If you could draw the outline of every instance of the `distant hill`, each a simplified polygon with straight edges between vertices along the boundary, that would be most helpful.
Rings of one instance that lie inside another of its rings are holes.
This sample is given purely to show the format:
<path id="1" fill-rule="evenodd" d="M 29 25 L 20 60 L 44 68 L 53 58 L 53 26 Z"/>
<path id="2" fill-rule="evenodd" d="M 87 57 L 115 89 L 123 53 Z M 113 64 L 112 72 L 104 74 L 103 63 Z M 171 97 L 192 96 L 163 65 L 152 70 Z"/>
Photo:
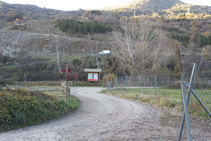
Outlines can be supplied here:
<path id="1" fill-rule="evenodd" d="M 148 15 L 152 15 L 154 11 L 160 15 L 169 14 L 175 14 L 184 13 L 188 12 L 188 8 L 190 8 L 190 12 L 196 14 L 204 13 L 209 14 L 207 13 L 211 14 L 211 7 L 207 6 L 203 6 L 188 4 L 185 3 L 180 1 L 181 0 L 138 0 L 128 5 L 118 8 L 112 10 L 113 12 L 117 12 L 121 14 L 119 15 L 133 16 L 135 10 L 137 15 L 143 15 L 141 14 Z"/>
<path id="2" fill-rule="evenodd" d="M 35 19 L 40 19 L 41 17 L 44 18 L 49 18 L 50 20 L 50 15 L 55 15 L 59 13 L 60 12 L 62 11 L 50 9 L 45 8 L 41 8 L 37 6 L 33 5 L 29 5 L 13 4 L 9 4 L 2 1 L 0 1 L 1 5 L 0 12 L 5 14 L 11 11 L 15 12 L 16 13 L 22 13 L 24 16 L 29 17 Z"/>
<path id="3" fill-rule="evenodd" d="M 13 23 L 16 19 L 23 21 L 32 20 L 37 20 L 56 19 L 65 19 L 71 17 L 76 17 L 84 13 L 85 11 L 81 9 L 80 9 L 76 11 L 66 11 L 50 9 L 46 8 L 42 8 L 34 5 L 30 5 L 14 4 L 9 4 L 4 2 L 0 0 L 0 29 L 4 27 L 6 27 L 9 22 Z"/>

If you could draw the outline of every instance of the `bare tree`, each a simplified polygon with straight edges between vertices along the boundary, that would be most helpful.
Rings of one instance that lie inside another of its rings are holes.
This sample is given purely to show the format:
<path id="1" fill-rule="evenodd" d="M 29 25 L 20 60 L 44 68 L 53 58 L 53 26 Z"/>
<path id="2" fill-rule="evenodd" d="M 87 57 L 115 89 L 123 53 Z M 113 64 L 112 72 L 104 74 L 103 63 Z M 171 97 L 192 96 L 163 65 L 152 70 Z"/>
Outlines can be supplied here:
<path id="1" fill-rule="evenodd" d="M 112 54 L 118 59 L 120 64 L 123 66 L 124 70 L 130 72 L 130 75 L 135 75 L 148 73 L 153 69 L 157 67 L 165 60 L 167 56 L 166 53 L 168 45 L 168 40 L 166 34 L 161 28 L 162 23 L 159 21 L 143 18 L 131 20 L 125 18 L 120 21 L 120 28 L 117 29 L 113 31 L 112 42 Z"/>
<path id="2" fill-rule="evenodd" d="M 88 46 L 90 51 L 91 49 L 91 55 L 93 53 L 98 54 L 99 50 L 99 48 L 98 50 L 99 46 L 98 42 L 91 42 L 90 34 L 89 33 L 87 37 L 88 39 Z M 99 70 L 100 67 L 98 66 L 100 65 L 99 60 L 99 55 L 96 55 L 96 64 Z"/>
<path id="3" fill-rule="evenodd" d="M 65 50 L 69 45 L 69 40 L 64 37 L 57 35 L 50 35 L 49 39 L 48 40 L 48 45 L 50 48 L 54 48 L 53 49 L 52 51 L 54 52 L 53 50 L 56 49 L 56 55 L 57 53 L 56 57 L 59 70 L 60 73 L 62 74 L 61 70 L 60 59 L 59 57 L 62 51 L 62 53 L 66 53 L 68 52 L 64 52 L 64 48 Z"/>

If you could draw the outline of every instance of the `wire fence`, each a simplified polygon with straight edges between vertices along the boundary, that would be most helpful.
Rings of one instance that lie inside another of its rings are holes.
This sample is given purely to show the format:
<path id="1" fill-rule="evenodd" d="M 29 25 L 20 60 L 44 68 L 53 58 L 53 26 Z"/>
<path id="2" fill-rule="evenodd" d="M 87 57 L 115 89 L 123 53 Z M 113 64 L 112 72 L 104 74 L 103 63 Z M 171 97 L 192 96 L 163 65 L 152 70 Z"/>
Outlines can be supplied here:
<path id="1" fill-rule="evenodd" d="M 156 96 L 157 92 L 156 90 L 160 88 L 162 89 L 169 88 L 173 88 L 180 89 L 180 78 L 176 77 L 175 74 L 171 73 L 167 74 L 157 74 L 142 76 L 131 77 L 127 76 L 121 77 L 116 77 L 115 79 L 111 80 L 107 80 L 107 83 L 106 88 L 109 90 L 124 90 L 126 91 L 132 88 L 140 89 L 139 90 L 141 94 L 141 89 L 146 89 L 146 88 L 150 89 L 154 89 L 154 92 L 153 92 Z"/>
<path id="2" fill-rule="evenodd" d="M 103 82 L 97 83 L 92 83 L 85 81 L 80 81 L 68 82 L 70 87 L 77 86 L 100 86 L 104 85 L 106 90 L 107 89 L 112 92 L 115 91 L 119 91 L 123 93 L 128 97 L 135 93 L 138 99 L 143 99 L 147 97 L 150 102 L 154 103 L 156 102 L 162 106 L 174 107 L 169 111 L 165 111 L 168 116 L 168 120 L 165 116 L 162 122 L 163 126 L 166 126 L 170 128 L 174 128 L 176 134 L 170 135 L 172 139 L 177 140 L 188 140 L 203 141 L 207 141 L 211 140 L 211 117 L 210 113 L 211 109 L 211 62 L 196 62 L 196 70 L 193 74 L 194 63 L 190 62 L 183 62 L 183 72 L 182 79 L 173 73 L 158 74 L 148 75 L 142 75 L 134 77 L 125 76 L 123 77 L 117 77 L 110 80 L 107 79 L 107 83 L 103 85 Z M 39 80 L 46 80 L 50 77 L 52 81 L 22 81 L 20 82 L 8 80 L 1 80 L 0 87 L 9 85 L 14 88 L 20 88 L 32 90 L 47 90 L 46 88 L 51 91 L 55 90 L 60 91 L 55 93 L 55 95 L 62 95 L 63 91 L 64 91 L 61 87 L 61 82 L 67 78 L 62 74 L 58 74 L 56 70 L 52 74 L 48 74 L 45 79 L 44 77 L 47 72 L 43 72 Z M 22 75 L 23 80 L 32 80 L 35 76 L 39 76 L 40 71 L 35 74 L 37 75 L 28 73 Z M 45 86 L 45 85 L 52 86 L 51 88 Z M 19 74 L 16 74 L 18 78 Z M 162 101 L 167 100 L 164 102 Z"/>
<path id="3" fill-rule="evenodd" d="M 195 71 L 193 70 L 194 66 L 194 63 L 187 62 L 183 62 L 183 67 L 182 80 L 173 74 L 160 74 L 144 76 L 131 77 L 127 76 L 123 77 L 117 77 L 113 80 L 107 80 L 106 88 L 113 93 L 120 90 L 124 97 L 130 97 L 132 93 L 137 93 L 137 99 L 143 99 L 143 97 L 147 95 L 150 96 L 154 95 L 157 99 L 166 97 L 170 100 L 174 100 L 176 99 L 180 101 L 177 105 L 177 107 L 181 107 L 181 110 L 175 114 L 171 113 L 167 116 L 171 118 L 171 121 L 164 121 L 164 125 L 171 127 L 178 130 L 176 134 L 172 135 L 174 139 L 179 141 L 182 140 L 208 141 L 211 140 L 211 85 L 211 62 L 197 62 Z M 150 102 L 154 100 L 152 96 L 151 98 Z"/>
<path id="4" fill-rule="evenodd" d="M 210 62 L 199 62 L 195 63 L 195 68 L 194 63 L 188 62 L 183 62 L 183 73 L 182 86 L 184 87 L 182 104 L 185 105 L 186 102 L 187 106 L 187 109 L 184 105 L 183 107 L 183 115 L 181 119 L 181 123 L 179 132 L 177 140 L 187 140 L 206 141 L 211 140 L 211 113 L 210 115 L 211 107 L 211 66 Z M 187 111 L 185 115 L 184 111 L 188 110 Z M 186 101 L 183 101 L 185 97 Z"/>

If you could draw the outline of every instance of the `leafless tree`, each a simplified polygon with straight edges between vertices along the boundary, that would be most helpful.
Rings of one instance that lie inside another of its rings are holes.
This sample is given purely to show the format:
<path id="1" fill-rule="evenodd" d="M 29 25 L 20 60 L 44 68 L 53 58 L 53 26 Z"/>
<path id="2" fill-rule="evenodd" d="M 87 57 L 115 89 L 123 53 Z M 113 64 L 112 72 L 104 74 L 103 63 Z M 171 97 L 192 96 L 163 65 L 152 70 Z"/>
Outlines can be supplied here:
<path id="1" fill-rule="evenodd" d="M 52 52 L 55 52 L 53 51 L 55 48 L 55 51 L 57 55 L 56 55 L 58 67 L 59 68 L 59 72 L 62 74 L 61 70 L 60 59 L 59 57 L 61 53 L 65 53 L 64 50 L 65 49 L 69 46 L 69 40 L 64 37 L 57 35 L 50 35 L 49 39 L 48 40 L 48 46 L 53 49 Z"/>
<path id="2" fill-rule="evenodd" d="M 117 29 L 113 31 L 113 35 L 111 40 L 112 42 L 112 54 L 118 59 L 120 64 L 123 66 L 124 70 L 130 72 L 130 75 L 135 75 L 148 73 L 153 69 L 160 66 L 161 63 L 165 60 L 166 60 L 167 54 L 166 52 L 168 48 L 168 39 L 166 33 L 161 29 L 163 24 L 159 21 L 150 19 L 143 18 L 131 20 L 124 18 L 120 20 L 120 28 Z"/>
<path id="3" fill-rule="evenodd" d="M 94 42 L 91 42 L 90 34 L 89 33 L 87 37 L 88 39 L 88 45 L 90 52 L 91 50 L 91 55 L 93 53 L 98 54 L 99 52 L 99 46 L 98 41 Z M 96 64 L 99 70 L 100 66 L 98 65 L 100 65 L 99 60 L 99 55 L 96 55 Z"/>

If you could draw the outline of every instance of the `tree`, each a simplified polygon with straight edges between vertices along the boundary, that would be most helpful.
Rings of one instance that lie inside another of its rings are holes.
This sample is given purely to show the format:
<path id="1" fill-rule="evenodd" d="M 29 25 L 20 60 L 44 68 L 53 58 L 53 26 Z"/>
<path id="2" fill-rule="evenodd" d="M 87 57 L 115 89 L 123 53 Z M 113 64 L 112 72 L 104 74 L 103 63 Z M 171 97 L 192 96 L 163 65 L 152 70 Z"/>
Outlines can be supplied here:
<path id="1" fill-rule="evenodd" d="M 135 75 L 148 73 L 154 69 L 154 68 L 159 67 L 162 62 L 166 59 L 166 57 L 163 53 L 167 50 L 168 42 L 168 41 L 166 33 L 161 29 L 162 25 L 162 23 L 160 22 L 155 20 L 153 21 L 149 19 L 145 18 L 140 18 L 137 22 L 133 22 L 127 19 L 123 20 L 120 21 L 121 25 L 120 28 L 116 29 L 113 31 L 112 42 L 112 48 L 113 46 L 112 54 L 118 59 L 120 64 L 122 65 L 124 69 L 123 71 L 129 71 L 131 76 Z"/>
<path id="2" fill-rule="evenodd" d="M 119 14 L 116 12 L 112 15 L 117 18 L 119 17 Z"/>
<path id="3" fill-rule="evenodd" d="M 175 65 L 174 69 L 176 69 L 174 71 L 177 76 L 180 77 L 180 76 L 182 72 L 182 65 L 181 54 L 180 50 L 178 46 L 178 43 L 176 43 L 175 46 L 175 52 L 174 56 L 175 60 Z"/>

